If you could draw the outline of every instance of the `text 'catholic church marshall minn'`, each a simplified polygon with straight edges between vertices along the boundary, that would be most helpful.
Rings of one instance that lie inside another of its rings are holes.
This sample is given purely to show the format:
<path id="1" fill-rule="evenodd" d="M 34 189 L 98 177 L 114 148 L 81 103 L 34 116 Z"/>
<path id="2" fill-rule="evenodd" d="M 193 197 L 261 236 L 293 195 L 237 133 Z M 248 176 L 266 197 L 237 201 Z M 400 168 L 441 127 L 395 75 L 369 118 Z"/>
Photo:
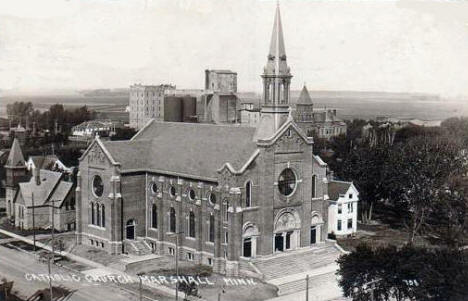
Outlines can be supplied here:
<path id="1" fill-rule="evenodd" d="M 193 123 L 149 121 L 130 141 L 103 142 L 97 137 L 80 159 L 77 193 L 77 225 L 78 241 L 117 254 L 137 249 L 151 248 L 154 253 L 175 255 L 176 234 L 180 243 L 179 257 L 212 266 L 214 271 L 231 275 L 239 275 L 239 262 L 246 258 L 253 258 L 310 247 L 323 242 L 331 228 L 335 234 L 346 234 L 356 230 L 357 194 L 352 183 L 335 181 L 327 178 L 326 165 L 319 157 L 313 154 L 313 141 L 294 121 L 289 111 L 291 74 L 287 62 L 280 16 L 279 6 L 276 13 L 268 58 L 263 75 L 263 97 L 260 119 L 257 127 Z M 354 208 L 343 215 L 343 203 Z"/>

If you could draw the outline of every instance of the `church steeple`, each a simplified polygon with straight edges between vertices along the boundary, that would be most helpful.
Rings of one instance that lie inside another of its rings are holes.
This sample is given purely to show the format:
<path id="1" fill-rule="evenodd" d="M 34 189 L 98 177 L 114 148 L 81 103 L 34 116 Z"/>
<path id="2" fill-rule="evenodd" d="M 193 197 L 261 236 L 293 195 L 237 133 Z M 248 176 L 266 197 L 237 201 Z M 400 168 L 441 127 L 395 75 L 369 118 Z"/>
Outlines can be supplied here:
<path id="1" fill-rule="evenodd" d="M 278 4 L 276 10 L 269 51 L 267 58 L 267 62 L 262 76 L 264 85 L 263 104 L 269 106 L 288 106 L 290 93 L 290 80 L 292 76 L 290 73 L 290 69 L 287 64 L 287 59 L 284 40 L 281 18 L 279 3 Z"/>
<path id="2" fill-rule="evenodd" d="M 290 82 L 292 77 L 287 61 L 280 11 L 279 3 L 276 8 L 276 11 L 266 66 L 262 75 L 263 83 L 263 99 L 260 119 L 254 139 L 270 139 L 288 119 L 290 111 L 289 105 L 290 93 Z"/>

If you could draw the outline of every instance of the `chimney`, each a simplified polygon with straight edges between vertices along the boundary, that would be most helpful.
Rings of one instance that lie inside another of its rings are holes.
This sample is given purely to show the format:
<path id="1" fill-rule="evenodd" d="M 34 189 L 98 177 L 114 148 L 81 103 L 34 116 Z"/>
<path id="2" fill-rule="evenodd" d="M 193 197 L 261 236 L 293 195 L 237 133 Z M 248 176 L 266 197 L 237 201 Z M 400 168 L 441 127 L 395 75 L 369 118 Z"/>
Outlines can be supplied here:
<path id="1" fill-rule="evenodd" d="M 40 186 L 39 185 L 41 184 L 40 177 L 40 168 L 37 167 L 33 169 L 33 176 L 35 180 L 36 185 Z"/>

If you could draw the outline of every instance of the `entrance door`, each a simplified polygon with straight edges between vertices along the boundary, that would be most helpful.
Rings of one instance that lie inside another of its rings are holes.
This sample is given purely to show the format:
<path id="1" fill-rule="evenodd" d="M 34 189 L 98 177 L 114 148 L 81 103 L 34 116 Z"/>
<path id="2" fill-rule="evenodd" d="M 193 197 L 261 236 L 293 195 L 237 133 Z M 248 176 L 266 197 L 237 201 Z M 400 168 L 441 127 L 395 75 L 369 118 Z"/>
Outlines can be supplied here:
<path id="1" fill-rule="evenodd" d="M 252 255 L 252 245 L 251 238 L 246 238 L 244 239 L 243 248 L 243 256 L 246 257 L 251 257 Z"/>
<path id="2" fill-rule="evenodd" d="M 310 244 L 315 244 L 316 242 L 316 226 L 312 226 L 310 229 Z"/>
<path id="3" fill-rule="evenodd" d="M 286 233 L 286 244 L 285 248 L 288 250 L 291 249 L 291 236 L 293 233 L 294 232 L 290 231 Z"/>
<path id="4" fill-rule="evenodd" d="M 129 220 L 126 225 L 126 237 L 127 239 L 134 240 L 135 238 L 135 221 L 133 220 Z"/>
<path id="5" fill-rule="evenodd" d="M 284 239 L 282 235 L 282 233 L 278 233 L 276 234 L 275 235 L 275 251 L 284 251 Z"/>

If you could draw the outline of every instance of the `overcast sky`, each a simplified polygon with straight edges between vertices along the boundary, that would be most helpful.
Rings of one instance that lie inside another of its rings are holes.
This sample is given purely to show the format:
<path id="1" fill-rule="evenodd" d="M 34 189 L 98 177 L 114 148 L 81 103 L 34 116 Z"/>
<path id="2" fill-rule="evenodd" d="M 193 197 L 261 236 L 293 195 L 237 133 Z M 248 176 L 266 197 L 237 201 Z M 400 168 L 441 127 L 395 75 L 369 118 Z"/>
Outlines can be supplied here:
<path id="1" fill-rule="evenodd" d="M 259 91 L 261 87 L 260 75 L 265 64 L 273 22 L 276 1 L 253 0 L 0 0 L 0 90 L 30 91 L 39 90 L 127 87 L 136 81 L 145 84 L 174 83 L 180 88 L 203 88 L 205 68 L 231 69 L 238 72 L 239 91 Z M 447 96 L 468 95 L 468 3 L 452 1 L 385 1 L 381 0 L 355 1 L 281 0 L 281 9 L 288 60 L 293 76 L 292 89 L 300 89 L 305 81 L 310 90 L 364 90 L 438 93 Z"/>

